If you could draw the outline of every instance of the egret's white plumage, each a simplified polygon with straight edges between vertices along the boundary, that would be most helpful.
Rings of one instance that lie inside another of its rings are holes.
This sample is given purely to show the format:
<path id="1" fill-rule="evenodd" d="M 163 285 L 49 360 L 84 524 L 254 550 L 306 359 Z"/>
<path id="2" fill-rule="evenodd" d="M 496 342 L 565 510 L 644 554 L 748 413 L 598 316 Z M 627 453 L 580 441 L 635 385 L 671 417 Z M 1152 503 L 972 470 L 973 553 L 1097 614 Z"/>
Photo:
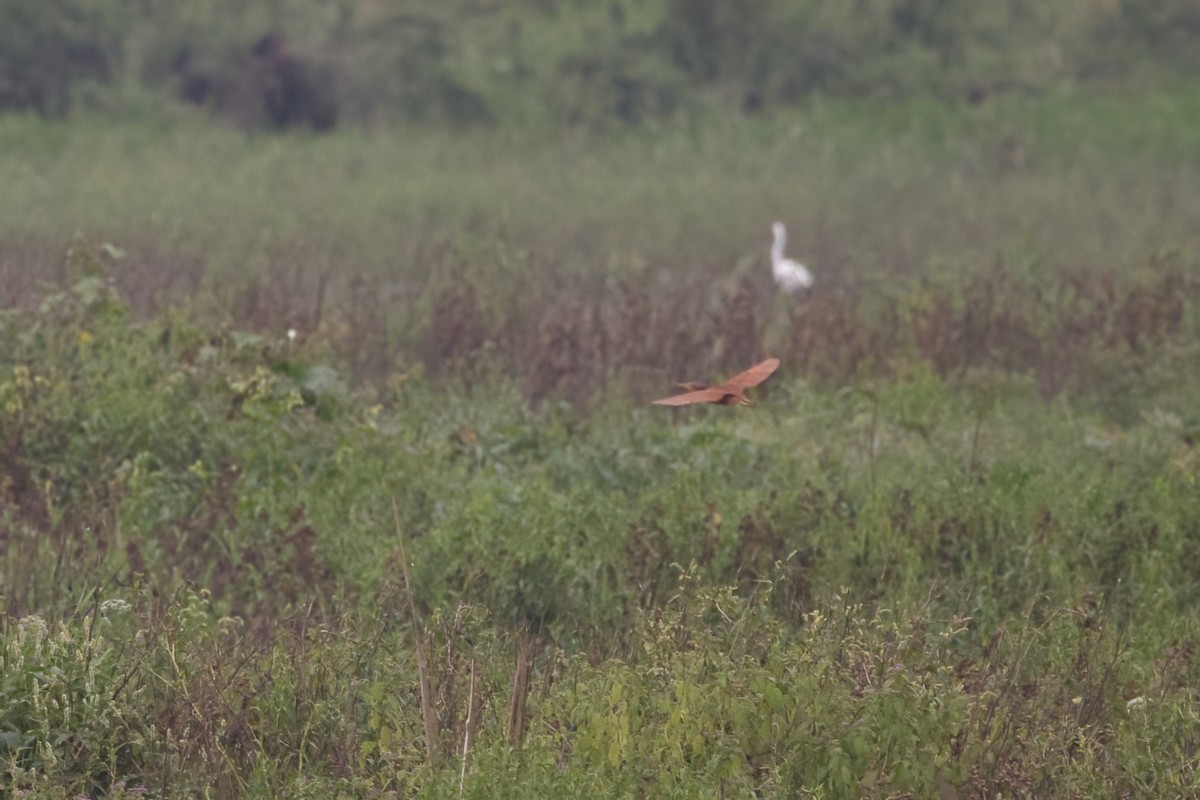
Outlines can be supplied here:
<path id="1" fill-rule="evenodd" d="M 774 240 L 771 249 L 771 258 L 773 275 L 777 284 L 787 292 L 794 293 L 800 289 L 810 287 L 813 282 L 813 276 L 803 265 L 796 261 L 785 257 L 784 250 L 786 243 L 786 228 L 782 222 L 775 222 L 772 226 Z"/>

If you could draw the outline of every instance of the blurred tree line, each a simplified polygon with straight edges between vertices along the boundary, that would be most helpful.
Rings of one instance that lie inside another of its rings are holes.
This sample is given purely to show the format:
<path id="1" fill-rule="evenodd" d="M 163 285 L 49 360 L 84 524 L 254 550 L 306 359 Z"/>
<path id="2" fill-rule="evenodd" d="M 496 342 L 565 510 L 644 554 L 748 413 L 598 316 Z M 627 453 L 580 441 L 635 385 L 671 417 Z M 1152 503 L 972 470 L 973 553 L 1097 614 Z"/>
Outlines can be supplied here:
<path id="1" fill-rule="evenodd" d="M 58 115 L 146 94 L 202 106 L 249 128 L 332 127 L 340 120 L 437 119 L 459 123 L 511 120 L 594 124 L 635 122 L 672 113 L 692 103 L 716 101 L 749 113 L 814 96 L 903 98 L 923 95 L 978 102 L 997 92 L 1034 92 L 1065 84 L 1118 84 L 1200 74 L 1200 1 L 1194 0 L 839 0 L 417 0 L 6 0 L 0 0 L 0 109 Z"/>

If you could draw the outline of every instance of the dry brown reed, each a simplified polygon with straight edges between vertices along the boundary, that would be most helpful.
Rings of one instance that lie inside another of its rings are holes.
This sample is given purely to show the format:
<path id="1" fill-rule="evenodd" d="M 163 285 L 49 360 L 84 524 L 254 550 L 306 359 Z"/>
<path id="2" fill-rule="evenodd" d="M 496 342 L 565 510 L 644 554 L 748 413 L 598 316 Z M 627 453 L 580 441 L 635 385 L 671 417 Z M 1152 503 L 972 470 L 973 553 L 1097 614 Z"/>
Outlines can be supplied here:
<path id="1" fill-rule="evenodd" d="M 556 398 L 583 408 L 613 389 L 630 390 L 642 401 L 678 380 L 699 375 L 728 375 L 769 354 L 781 358 L 785 371 L 824 385 L 842 385 L 867 374 L 885 374 L 913 359 L 927 360 L 944 378 L 986 368 L 1031 376 L 1044 397 L 1096 385 L 1113 360 L 1186 339 L 1200 290 L 1183 256 L 1163 253 L 1130 271 L 1046 268 L 1034 277 L 999 260 L 983 268 L 887 285 L 831 281 L 796 299 L 780 297 L 762 270 L 721 281 L 669 264 L 636 279 L 628 275 L 585 287 L 530 254 L 526 271 L 505 266 L 502 274 L 489 274 L 487 265 L 470 265 L 450 246 L 418 248 L 421 280 L 385 280 L 361 270 L 342 276 L 338 253 L 318 243 L 300 239 L 275 245 L 266 261 L 238 282 L 213 288 L 227 325 L 280 338 L 290 326 L 314 342 L 359 384 L 383 385 L 388 375 L 420 361 L 432 380 L 473 383 L 499 374 L 517 382 L 534 408 Z M 182 302 L 212 317 L 211 302 L 188 298 L 206 287 L 198 262 L 145 241 L 127 247 L 128 256 L 105 266 L 138 318 Z M 0 241 L 0 304 L 34 306 L 44 291 L 26 262 L 49 262 L 62 273 L 61 252 L 52 256 L 37 240 Z"/>

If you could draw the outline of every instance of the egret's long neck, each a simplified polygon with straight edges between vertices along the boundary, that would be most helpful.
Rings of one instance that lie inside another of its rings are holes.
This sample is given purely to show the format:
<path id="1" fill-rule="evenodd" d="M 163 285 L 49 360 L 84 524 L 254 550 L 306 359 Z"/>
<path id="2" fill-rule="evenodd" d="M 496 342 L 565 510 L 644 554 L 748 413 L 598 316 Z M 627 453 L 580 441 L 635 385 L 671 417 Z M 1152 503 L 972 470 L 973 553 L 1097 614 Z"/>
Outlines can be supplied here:
<path id="1" fill-rule="evenodd" d="M 773 261 L 781 261 L 784 257 L 784 250 L 786 243 L 786 232 L 777 229 L 774 233 L 774 240 L 771 249 L 771 256 Z"/>

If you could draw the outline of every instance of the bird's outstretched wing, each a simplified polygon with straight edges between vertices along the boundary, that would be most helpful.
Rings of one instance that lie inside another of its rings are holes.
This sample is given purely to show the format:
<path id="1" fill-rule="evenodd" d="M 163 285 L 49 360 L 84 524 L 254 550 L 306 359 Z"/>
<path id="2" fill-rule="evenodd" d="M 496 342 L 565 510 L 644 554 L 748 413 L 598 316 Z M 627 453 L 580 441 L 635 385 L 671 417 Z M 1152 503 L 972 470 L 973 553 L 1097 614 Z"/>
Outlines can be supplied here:
<path id="1" fill-rule="evenodd" d="M 759 385 L 772 375 L 780 365 L 778 358 L 770 358 L 717 386 L 710 386 L 700 383 L 690 383 L 680 384 L 681 387 L 690 390 L 685 393 L 653 401 L 653 404 L 675 407 L 701 403 L 728 404 L 750 404 L 744 394 L 746 389 Z"/>
<path id="2" fill-rule="evenodd" d="M 653 401 L 653 404 L 675 407 L 701 403 L 712 403 L 719 404 L 732 394 L 732 393 L 720 387 L 711 387 Z"/>
<path id="3" fill-rule="evenodd" d="M 778 358 L 769 358 L 725 382 L 723 387 L 740 392 L 763 383 L 768 378 L 778 369 L 780 362 Z"/>

